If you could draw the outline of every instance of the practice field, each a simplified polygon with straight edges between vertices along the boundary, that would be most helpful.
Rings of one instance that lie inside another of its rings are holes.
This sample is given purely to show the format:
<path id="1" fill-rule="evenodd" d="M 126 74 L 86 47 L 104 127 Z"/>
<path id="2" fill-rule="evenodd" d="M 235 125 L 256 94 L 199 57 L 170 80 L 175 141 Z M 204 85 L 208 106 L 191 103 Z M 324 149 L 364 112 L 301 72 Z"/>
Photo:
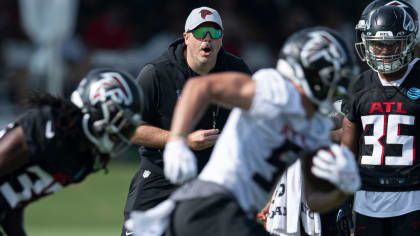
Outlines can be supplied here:
<path id="1" fill-rule="evenodd" d="M 38 201 L 27 207 L 25 211 L 25 225 L 28 234 L 32 236 L 98 236 L 113 236 L 120 235 L 123 218 L 123 209 L 129 186 L 130 181 L 136 170 L 139 162 L 129 162 L 124 164 L 118 163 L 109 165 L 109 173 L 105 175 L 103 171 L 88 176 L 86 180 L 80 184 L 73 185 L 59 192 Z"/>

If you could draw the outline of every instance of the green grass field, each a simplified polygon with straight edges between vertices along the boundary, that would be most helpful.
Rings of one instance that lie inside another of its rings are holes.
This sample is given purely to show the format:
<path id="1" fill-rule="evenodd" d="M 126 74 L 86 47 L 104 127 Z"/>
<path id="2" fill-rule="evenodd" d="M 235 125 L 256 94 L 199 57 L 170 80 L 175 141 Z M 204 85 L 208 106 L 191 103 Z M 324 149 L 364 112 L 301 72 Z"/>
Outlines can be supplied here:
<path id="1" fill-rule="evenodd" d="M 80 184 L 73 185 L 59 192 L 44 198 L 28 206 L 25 211 L 25 226 L 28 234 L 32 236 L 75 236 L 94 236 L 99 235 L 103 236 L 120 235 L 123 221 L 123 209 L 129 186 L 130 181 L 138 166 L 139 162 L 130 162 L 125 164 L 118 163 L 110 165 L 108 175 L 101 172 L 88 176 L 86 180 Z"/>

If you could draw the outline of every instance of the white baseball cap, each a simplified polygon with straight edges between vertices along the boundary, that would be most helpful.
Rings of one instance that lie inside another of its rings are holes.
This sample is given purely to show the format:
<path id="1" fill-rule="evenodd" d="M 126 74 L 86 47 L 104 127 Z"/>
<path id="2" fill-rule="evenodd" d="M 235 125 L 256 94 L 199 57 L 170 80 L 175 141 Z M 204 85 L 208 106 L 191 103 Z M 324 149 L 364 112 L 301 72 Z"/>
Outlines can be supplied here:
<path id="1" fill-rule="evenodd" d="M 207 7 L 201 7 L 199 8 L 193 9 L 189 15 L 186 21 L 185 28 L 185 32 L 187 32 L 194 29 L 201 24 L 205 22 L 213 22 L 217 24 L 223 29 L 223 26 L 221 18 L 218 12 L 215 10 L 211 8 Z"/>

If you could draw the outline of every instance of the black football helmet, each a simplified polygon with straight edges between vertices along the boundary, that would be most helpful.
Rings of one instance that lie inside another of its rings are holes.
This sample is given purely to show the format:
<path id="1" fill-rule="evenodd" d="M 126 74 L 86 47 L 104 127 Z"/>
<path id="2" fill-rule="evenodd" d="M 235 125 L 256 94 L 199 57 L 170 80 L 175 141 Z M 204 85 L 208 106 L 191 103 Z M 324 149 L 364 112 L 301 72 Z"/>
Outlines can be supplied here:
<path id="1" fill-rule="evenodd" d="M 131 75 L 120 70 L 104 68 L 106 69 L 95 69 L 89 72 L 86 76 L 80 83 L 77 89 L 72 93 L 71 98 L 72 102 L 82 109 L 83 115 L 82 123 L 84 132 L 86 136 L 96 147 L 101 154 L 108 154 L 112 157 L 119 155 L 131 145 L 130 139 L 141 122 L 141 118 L 143 94 Z"/>
<path id="2" fill-rule="evenodd" d="M 359 68 L 355 65 L 353 57 L 344 41 L 339 37 L 337 33 L 330 29 L 325 27 L 312 27 L 296 32 L 289 37 L 281 50 L 279 59 L 277 65 L 277 70 L 287 78 L 303 88 L 305 94 L 311 101 L 318 105 L 318 110 L 325 115 L 329 114 L 335 110 L 333 106 L 334 101 L 347 96 L 348 90 L 359 70 Z"/>
<path id="3" fill-rule="evenodd" d="M 416 36 L 418 29 L 418 15 L 414 8 L 407 4 L 401 1 L 391 1 L 382 6 L 374 6 L 370 9 L 369 6 L 378 1 L 375 1 L 366 8 L 361 19 L 356 27 L 356 32 L 358 33 L 361 40 L 355 44 L 356 50 L 362 61 L 366 61 L 369 66 L 375 71 L 386 74 L 398 71 L 404 67 L 414 59 L 414 51 L 416 43 Z"/>
<path id="4" fill-rule="evenodd" d="M 410 4 L 405 1 L 401 0 L 376 0 L 374 1 L 373 1 L 365 7 L 362 13 L 359 21 L 355 28 L 356 32 L 356 43 L 360 43 L 362 42 L 361 35 L 366 29 L 367 27 L 366 23 L 370 12 L 382 6 L 390 5 L 404 8 L 411 16 L 414 20 L 414 21 L 418 22 L 418 14 L 414 8 Z"/>

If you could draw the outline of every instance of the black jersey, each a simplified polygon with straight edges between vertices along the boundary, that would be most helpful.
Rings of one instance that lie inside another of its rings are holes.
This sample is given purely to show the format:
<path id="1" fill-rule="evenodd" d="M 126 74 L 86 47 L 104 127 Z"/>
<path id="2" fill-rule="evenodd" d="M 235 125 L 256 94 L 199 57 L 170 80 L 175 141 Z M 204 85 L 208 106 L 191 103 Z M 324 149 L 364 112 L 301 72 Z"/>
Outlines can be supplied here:
<path id="1" fill-rule="evenodd" d="M 179 39 L 170 45 L 167 51 L 159 57 L 146 65 L 139 74 L 137 79 L 140 86 L 144 92 L 144 106 L 142 120 L 161 129 L 169 130 L 175 106 L 177 101 L 188 78 L 200 75 L 189 68 L 184 53 L 186 46 L 183 39 Z M 218 129 L 221 131 L 229 115 L 230 110 L 225 109 L 215 105 L 210 105 L 194 129 Z M 221 48 L 217 56 L 216 64 L 210 73 L 230 71 L 236 71 L 251 74 L 247 65 L 240 59 Z M 162 150 L 143 146 L 140 149 L 141 156 L 148 159 L 153 163 L 163 168 Z M 193 151 L 197 158 L 197 166 L 200 171 L 207 163 L 213 147 L 198 151 Z"/>
<path id="2" fill-rule="evenodd" d="M 63 118 L 63 110 L 48 105 L 44 105 L 37 108 L 31 109 L 15 122 L 7 126 L 0 134 L 0 140 L 15 128 L 20 126 L 23 130 L 24 136 L 24 141 L 28 151 L 29 157 L 29 163 L 13 172 L 4 176 L 0 177 L 0 215 L 11 209 L 22 207 L 44 196 L 58 191 L 72 183 L 77 183 L 83 180 L 93 170 L 94 160 L 89 144 L 83 133 L 81 123 L 81 113 L 77 107 L 67 107 L 66 112 L 73 110 L 72 117 Z"/>
<path id="3" fill-rule="evenodd" d="M 356 83 L 352 99 L 346 108 L 347 118 L 358 126 L 361 135 L 359 141 L 358 158 L 362 180 L 362 189 L 370 191 L 407 191 L 420 189 L 420 151 L 420 142 L 418 137 L 420 126 L 420 79 L 420 64 L 413 62 L 406 78 L 400 86 L 382 86 L 377 73 L 370 70 L 363 73 Z"/>

